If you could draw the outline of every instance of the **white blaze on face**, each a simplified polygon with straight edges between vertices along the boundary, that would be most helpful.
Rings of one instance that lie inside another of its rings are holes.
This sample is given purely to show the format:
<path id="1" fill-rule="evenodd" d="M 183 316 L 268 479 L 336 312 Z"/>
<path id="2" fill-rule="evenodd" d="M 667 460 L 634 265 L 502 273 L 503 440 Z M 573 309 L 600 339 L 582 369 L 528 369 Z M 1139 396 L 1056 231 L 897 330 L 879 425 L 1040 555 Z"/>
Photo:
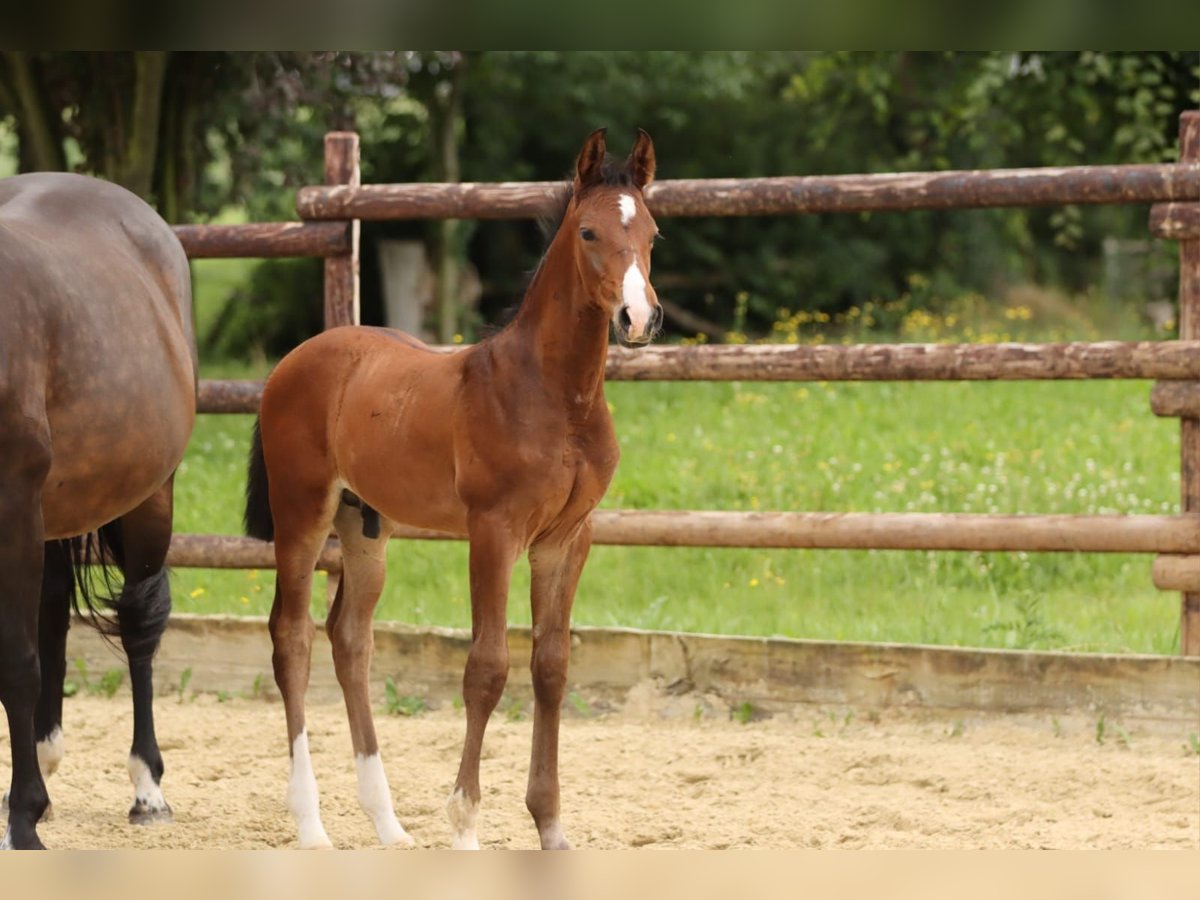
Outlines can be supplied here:
<path id="1" fill-rule="evenodd" d="M 64 741 L 61 727 L 55 726 L 48 736 L 37 744 L 37 755 L 40 769 L 43 779 L 49 778 L 57 769 L 64 755 Z"/>
<path id="2" fill-rule="evenodd" d="M 621 223 L 624 226 L 628 226 L 636 214 L 636 202 L 632 196 L 628 194 L 621 194 L 618 201 L 620 211 Z"/>
<path id="3" fill-rule="evenodd" d="M 327 848 L 332 846 L 321 821 L 319 809 L 319 793 L 310 757 L 306 731 L 302 731 L 295 739 L 292 750 L 291 767 L 287 796 L 288 806 L 298 827 L 300 848 L 304 849 Z"/>
<path id="4" fill-rule="evenodd" d="M 627 311 L 630 323 L 628 337 L 635 340 L 645 337 L 652 314 L 646 290 L 647 284 L 636 261 L 631 263 L 623 278 L 622 289 L 623 308 Z"/>
<path id="5" fill-rule="evenodd" d="M 413 846 L 414 842 L 397 820 L 385 772 L 379 754 L 368 755 L 356 754 L 355 761 L 358 784 L 358 798 L 361 806 L 375 826 L 380 842 L 385 846 Z"/>

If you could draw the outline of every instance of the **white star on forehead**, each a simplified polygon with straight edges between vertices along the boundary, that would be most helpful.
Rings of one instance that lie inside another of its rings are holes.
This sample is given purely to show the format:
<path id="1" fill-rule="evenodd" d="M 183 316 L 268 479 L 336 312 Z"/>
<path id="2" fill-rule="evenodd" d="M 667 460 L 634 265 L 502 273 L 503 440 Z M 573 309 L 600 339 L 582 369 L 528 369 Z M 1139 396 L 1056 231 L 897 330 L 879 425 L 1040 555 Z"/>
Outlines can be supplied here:
<path id="1" fill-rule="evenodd" d="M 634 198 L 628 194 L 621 194 L 618 201 L 620 209 L 621 219 L 621 224 L 627 226 L 636 214 L 636 204 Z"/>

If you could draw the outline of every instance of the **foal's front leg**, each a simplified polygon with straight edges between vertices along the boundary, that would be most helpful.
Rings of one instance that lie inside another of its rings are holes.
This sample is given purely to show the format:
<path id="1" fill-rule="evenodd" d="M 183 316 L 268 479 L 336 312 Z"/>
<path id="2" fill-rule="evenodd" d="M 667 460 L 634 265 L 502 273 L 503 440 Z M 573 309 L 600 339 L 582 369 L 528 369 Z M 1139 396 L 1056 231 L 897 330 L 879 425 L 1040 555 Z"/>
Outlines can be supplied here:
<path id="1" fill-rule="evenodd" d="M 533 546 L 530 553 L 533 638 L 531 669 L 535 700 L 533 735 L 526 804 L 537 825 L 542 849 L 570 849 L 560 819 L 560 792 L 558 772 L 558 742 L 561 707 L 565 690 L 570 648 L 570 617 L 576 588 L 591 545 L 591 523 L 587 520 L 575 536 L 563 543 L 545 543 Z"/>
<path id="2" fill-rule="evenodd" d="M 479 767 L 482 742 L 487 722 L 502 694 L 508 674 L 508 654 L 506 620 L 507 597 L 513 566 L 520 548 L 509 520 L 496 517 L 475 517 L 469 524 L 470 552 L 470 580 L 472 611 L 472 644 L 463 678 L 463 697 L 467 720 L 466 737 L 459 771 L 447 809 L 454 833 L 452 846 L 456 849 L 479 849 L 476 826 L 480 798 Z"/>

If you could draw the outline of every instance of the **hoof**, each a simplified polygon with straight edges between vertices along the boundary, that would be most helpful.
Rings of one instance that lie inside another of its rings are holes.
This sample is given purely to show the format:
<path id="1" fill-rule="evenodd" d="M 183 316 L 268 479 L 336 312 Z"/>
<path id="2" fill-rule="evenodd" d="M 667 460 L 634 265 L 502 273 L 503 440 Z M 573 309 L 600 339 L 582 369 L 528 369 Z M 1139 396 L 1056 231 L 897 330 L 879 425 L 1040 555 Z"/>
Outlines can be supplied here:
<path id="1" fill-rule="evenodd" d="M 382 844 L 382 848 L 386 850 L 407 850 L 415 848 L 415 840 L 408 833 L 403 833 L 402 836 L 388 843 Z"/>
<path id="2" fill-rule="evenodd" d="M 543 850 L 570 850 L 571 846 L 565 836 L 563 828 L 559 822 L 555 821 L 544 829 L 539 831 L 540 845 Z"/>
<path id="3" fill-rule="evenodd" d="M 153 808 L 144 803 L 136 802 L 129 812 L 129 822 L 134 825 L 141 825 L 168 824 L 173 822 L 173 815 L 170 806 L 166 804 L 159 808 Z"/>

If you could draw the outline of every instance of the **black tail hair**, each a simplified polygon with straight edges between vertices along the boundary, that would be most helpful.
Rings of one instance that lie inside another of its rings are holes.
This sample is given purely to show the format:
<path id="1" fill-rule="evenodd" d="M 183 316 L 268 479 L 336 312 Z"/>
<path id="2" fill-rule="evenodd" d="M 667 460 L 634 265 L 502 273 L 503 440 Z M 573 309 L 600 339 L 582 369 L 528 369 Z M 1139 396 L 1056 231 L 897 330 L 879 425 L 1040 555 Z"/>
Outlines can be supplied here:
<path id="1" fill-rule="evenodd" d="M 67 577 L 72 586 L 71 603 L 76 615 L 91 623 L 107 640 L 119 634 L 118 609 L 123 586 L 117 572 L 125 565 L 120 522 L 115 520 L 88 534 L 57 541 L 65 552 L 61 555 L 47 554 L 47 564 L 68 565 L 71 570 Z"/>
<path id="2" fill-rule="evenodd" d="M 87 535 L 57 541 L 64 553 L 46 555 L 47 565 L 70 567 L 70 571 L 61 573 L 71 585 L 71 604 L 76 614 L 96 628 L 108 643 L 115 646 L 114 638 L 119 635 L 126 655 L 131 662 L 153 658 L 171 611 L 171 599 L 166 568 L 132 586 L 118 578 L 117 571 L 125 566 L 121 522 L 116 520 Z"/>
<path id="3" fill-rule="evenodd" d="M 252 443 L 248 465 L 244 522 L 247 535 L 266 541 L 271 541 L 274 537 L 274 525 L 269 500 L 269 480 L 262 445 L 260 420 L 256 419 L 253 432 Z"/>

